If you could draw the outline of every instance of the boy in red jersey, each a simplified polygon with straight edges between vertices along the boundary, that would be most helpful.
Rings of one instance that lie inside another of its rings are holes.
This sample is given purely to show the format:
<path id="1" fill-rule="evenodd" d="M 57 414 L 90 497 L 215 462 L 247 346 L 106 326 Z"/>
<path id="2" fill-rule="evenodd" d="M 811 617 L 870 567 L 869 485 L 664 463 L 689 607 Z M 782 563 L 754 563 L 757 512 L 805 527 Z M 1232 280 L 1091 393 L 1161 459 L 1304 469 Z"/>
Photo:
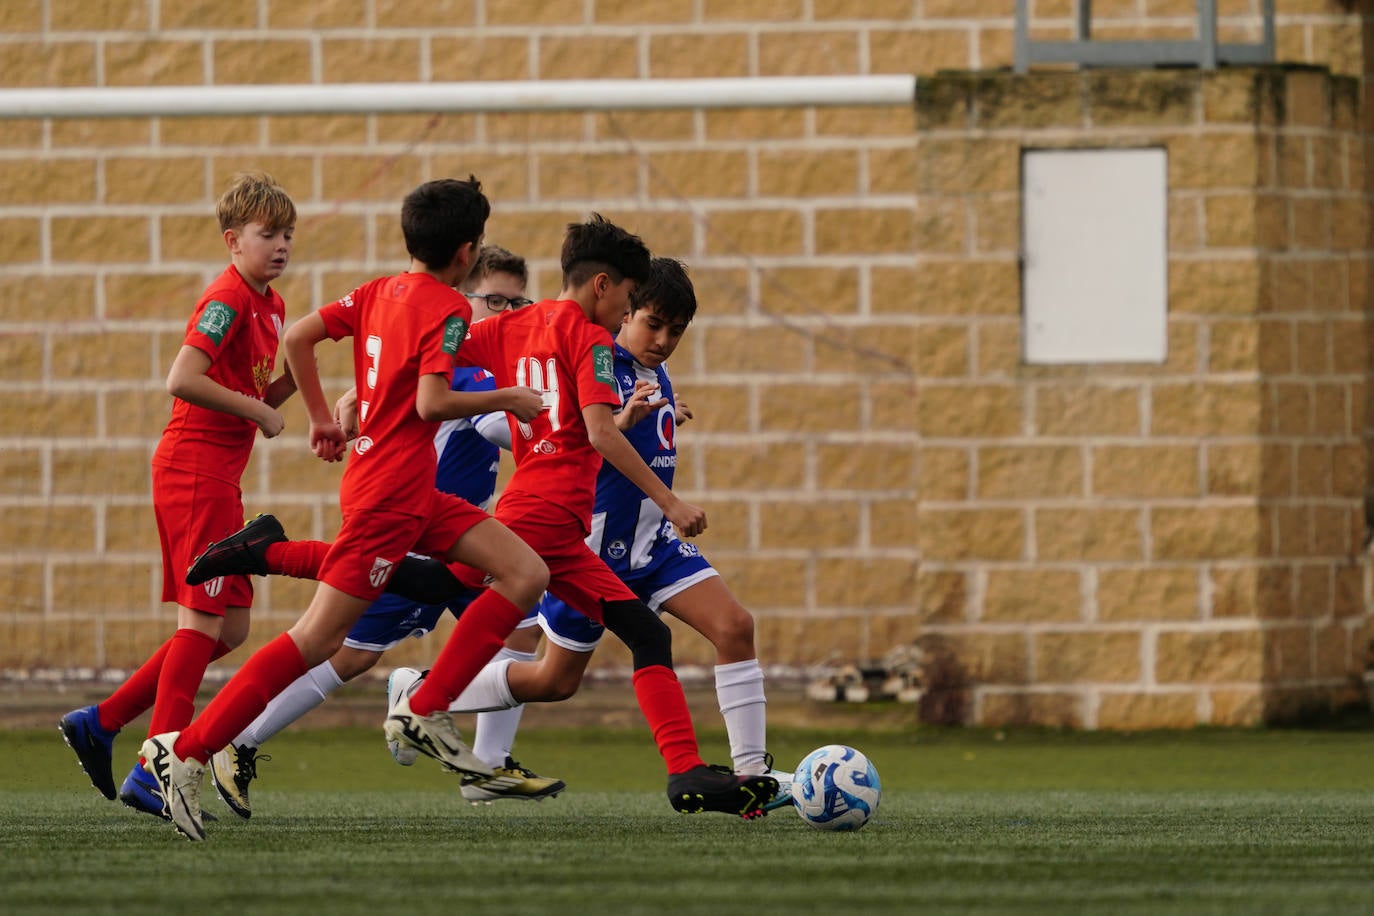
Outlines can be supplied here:
<path id="1" fill-rule="evenodd" d="M 204 290 L 188 322 L 184 341 L 167 376 L 167 389 L 173 397 L 172 414 L 152 458 L 152 493 L 163 558 L 163 601 L 177 602 L 177 632 L 104 702 L 67 713 L 58 726 L 96 788 L 110 800 L 116 797 L 112 766 L 112 741 L 122 727 L 152 706 L 150 735 L 183 728 L 194 716 L 194 699 L 208 664 L 241 644 L 247 635 L 253 588 L 247 576 L 216 577 L 195 588 L 184 583 L 184 569 L 206 544 L 240 528 L 244 514 L 240 481 L 258 431 L 270 439 L 282 431 L 284 422 L 277 409 L 296 389 L 290 373 L 271 379 L 286 312 L 282 298 L 269 284 L 284 273 L 291 253 L 296 211 L 292 200 L 270 175 L 262 173 L 238 174 L 216 204 L 218 222 L 231 264 Z M 117 793 L 126 805 L 161 816 L 163 804 L 154 781 L 137 763 Z"/>
<path id="2" fill-rule="evenodd" d="M 742 776 L 703 764 L 681 686 L 673 670 L 669 630 L 584 542 L 591 524 L 596 481 L 603 457 L 638 487 L 686 537 L 706 529 L 706 513 L 676 496 L 645 463 L 614 422 L 613 410 L 622 400 L 613 372 L 613 332 L 620 327 L 636 283 L 650 276 L 650 254 L 640 239 L 596 214 L 587 222 L 569 225 L 561 254 L 564 286 L 559 298 L 498 315 L 471 328 L 458 361 L 488 369 L 500 385 L 528 386 L 541 391 L 545 410 L 532 420 L 510 417 L 516 470 L 498 502 L 495 516 L 534 548 L 550 567 L 550 591 L 580 613 L 604 625 L 632 649 L 634 692 L 668 768 L 668 798 L 677 811 L 715 810 L 754 818 L 778 789 L 776 780 L 766 775 Z M 399 697 L 384 726 L 388 738 L 434 754 L 413 738 L 415 720 L 445 712 L 494 652 L 474 651 L 474 636 L 486 632 L 473 606 L 466 610 L 427 676 L 411 694 Z M 481 584 L 480 573 L 465 571 L 460 576 L 470 588 Z"/>
<path id="3" fill-rule="evenodd" d="M 522 540 L 477 507 L 435 488 L 434 434 L 440 420 L 484 412 L 505 411 L 526 422 L 542 410 L 539 392 L 520 386 L 488 392 L 453 391 L 449 385 L 454 361 L 473 315 L 467 299 L 455 289 L 477 259 L 490 207 L 475 178 L 431 180 L 412 191 L 403 202 L 401 219 L 411 270 L 373 281 L 301 320 L 285 335 L 285 353 L 310 417 L 310 449 L 324 461 L 341 460 L 347 441 L 324 395 L 313 351 L 322 340 L 352 336 L 360 429 L 340 485 L 341 528 L 320 568 L 316 594 L 297 624 L 255 653 L 187 729 L 150 736 L 143 748 L 147 768 L 158 781 L 176 829 L 191 840 L 204 840 L 199 797 L 205 762 L 249 724 L 282 689 L 336 652 L 351 626 L 383 591 L 398 562 L 412 549 L 484 571 L 486 588 L 466 611 L 478 623 L 472 649 L 484 665 L 543 592 L 549 576 L 544 563 Z M 492 770 L 471 754 L 446 713 L 412 721 L 410 739 L 454 769 L 488 776 Z"/>

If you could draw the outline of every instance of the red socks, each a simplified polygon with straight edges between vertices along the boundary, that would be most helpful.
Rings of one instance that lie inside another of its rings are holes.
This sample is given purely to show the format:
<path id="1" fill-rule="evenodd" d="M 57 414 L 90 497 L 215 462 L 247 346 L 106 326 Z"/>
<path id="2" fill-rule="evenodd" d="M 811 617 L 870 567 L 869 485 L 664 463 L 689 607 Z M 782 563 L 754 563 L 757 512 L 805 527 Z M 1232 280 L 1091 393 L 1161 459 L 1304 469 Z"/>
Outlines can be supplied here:
<path id="1" fill-rule="evenodd" d="M 189 628 L 180 628 L 168 642 L 156 688 L 156 697 L 148 734 L 152 735 L 179 730 L 189 724 L 195 715 L 195 698 L 216 645 L 216 640 L 205 634 Z"/>
<path id="2" fill-rule="evenodd" d="M 526 613 L 497 592 L 488 588 L 465 609 L 426 678 L 410 699 L 411 710 L 417 715 L 423 716 L 448 707 L 503 645 L 506 639 Z"/>
<path id="3" fill-rule="evenodd" d="M 270 573 L 305 579 L 316 579 L 324 559 L 332 545 L 327 542 L 303 540 L 272 543 L 268 546 L 264 555 Z"/>
<path id="4" fill-rule="evenodd" d="M 156 698 L 157 686 L 164 659 L 173 641 L 169 638 L 108 698 L 96 706 L 100 726 L 107 731 L 117 731 L 153 705 Z"/>
<path id="5" fill-rule="evenodd" d="M 669 774 L 681 773 L 704 764 L 699 752 L 694 729 L 681 685 L 674 671 L 662 665 L 652 665 L 633 671 L 632 682 L 638 703 L 650 726 L 657 746 L 666 763 Z"/>
<path id="6" fill-rule="evenodd" d="M 101 727 L 108 731 L 118 731 L 156 703 L 158 684 L 165 657 L 176 636 L 166 642 L 132 675 L 109 697 L 96 706 Z M 221 641 L 217 641 L 210 656 L 211 663 L 233 650 Z"/>
<path id="7" fill-rule="evenodd" d="M 282 633 L 251 656 L 235 675 L 218 693 L 199 717 L 182 731 L 173 749 L 177 757 L 207 763 L 214 753 L 225 747 L 257 717 L 274 697 L 309 669 L 300 651 L 287 633 Z"/>

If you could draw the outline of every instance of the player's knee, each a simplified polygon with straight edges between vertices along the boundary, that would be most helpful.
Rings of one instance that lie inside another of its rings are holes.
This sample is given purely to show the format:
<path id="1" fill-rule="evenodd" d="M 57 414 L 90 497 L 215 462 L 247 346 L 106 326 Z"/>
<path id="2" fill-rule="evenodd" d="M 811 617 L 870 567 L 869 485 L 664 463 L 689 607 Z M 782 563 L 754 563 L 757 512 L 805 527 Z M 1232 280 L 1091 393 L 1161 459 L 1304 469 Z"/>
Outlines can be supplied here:
<path id="1" fill-rule="evenodd" d="M 753 617 L 742 607 L 737 605 L 719 616 L 716 631 L 711 640 L 719 653 L 734 657 L 746 658 L 754 656 L 755 626 Z"/>
<path id="2" fill-rule="evenodd" d="M 221 630 L 218 641 L 224 645 L 229 651 L 237 648 L 245 642 L 249 630 L 246 626 L 242 628 L 232 628 L 228 626 Z"/>
<path id="3" fill-rule="evenodd" d="M 229 608 L 219 622 L 217 640 L 230 650 L 237 648 L 245 642 L 249 633 L 251 620 L 249 610 L 245 608 Z M 214 631 L 208 634 L 214 636 Z"/>
<path id="4" fill-rule="evenodd" d="M 672 668 L 671 641 L 671 631 L 646 605 L 638 601 L 603 601 L 603 622 L 607 629 L 624 642 L 631 651 L 633 666 L 636 670 L 654 665 Z"/>
<path id="5" fill-rule="evenodd" d="M 546 692 L 550 701 L 561 701 L 569 699 L 577 692 L 581 682 L 581 675 L 563 675 L 551 681 L 547 686 Z"/>
<path id="6" fill-rule="evenodd" d="M 492 584 L 500 586 L 499 590 L 519 607 L 532 607 L 545 592 L 549 579 L 549 571 L 543 560 L 531 550 L 517 552 L 504 558 L 500 568 L 491 570 Z"/>

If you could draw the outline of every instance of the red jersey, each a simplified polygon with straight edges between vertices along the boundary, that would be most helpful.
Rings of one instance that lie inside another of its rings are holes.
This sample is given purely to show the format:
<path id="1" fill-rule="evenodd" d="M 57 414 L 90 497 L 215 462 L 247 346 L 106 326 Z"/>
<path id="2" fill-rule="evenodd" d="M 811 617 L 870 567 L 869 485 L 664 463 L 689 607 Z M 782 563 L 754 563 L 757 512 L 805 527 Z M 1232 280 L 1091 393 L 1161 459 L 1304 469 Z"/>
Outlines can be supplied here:
<path id="1" fill-rule="evenodd" d="M 183 343 L 203 351 L 212 361 L 205 375 L 227 389 L 261 400 L 272 378 L 285 315 L 284 301 L 274 289 L 262 294 L 248 284 L 232 264 L 204 290 L 188 323 Z M 152 464 L 202 475 L 239 485 L 259 427 L 251 421 L 174 398 L 171 418 L 154 453 Z"/>
<path id="2" fill-rule="evenodd" d="M 566 508 L 589 530 L 601 456 L 591 445 L 581 408 L 594 404 L 620 405 L 621 399 L 613 374 L 613 343 L 609 332 L 589 321 L 576 301 L 545 300 L 519 310 L 503 312 L 472 327 L 458 362 L 486 368 L 495 376 L 498 387 L 527 386 L 543 393 L 545 410 L 527 424 L 509 416 L 516 469 L 503 494 L 503 500 L 512 494 L 525 493 Z"/>
<path id="3" fill-rule="evenodd" d="M 436 462 L 434 436 L 438 423 L 421 420 L 415 402 L 420 376 L 437 373 L 450 381 L 454 358 L 471 322 L 471 309 L 466 297 L 426 273 L 405 273 L 370 281 L 342 299 L 324 306 L 319 313 L 332 340 L 352 335 L 360 430 L 340 483 L 340 508 L 346 515 L 351 509 L 377 507 L 421 515 L 427 511 L 429 491 L 434 489 Z"/>

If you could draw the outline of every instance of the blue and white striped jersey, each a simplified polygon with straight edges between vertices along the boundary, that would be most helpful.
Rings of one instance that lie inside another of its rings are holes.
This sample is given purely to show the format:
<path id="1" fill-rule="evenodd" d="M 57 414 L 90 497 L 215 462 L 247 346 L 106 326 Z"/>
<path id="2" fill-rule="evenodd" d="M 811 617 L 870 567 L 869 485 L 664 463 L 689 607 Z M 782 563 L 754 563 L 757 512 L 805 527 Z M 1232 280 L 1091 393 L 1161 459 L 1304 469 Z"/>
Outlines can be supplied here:
<path id="1" fill-rule="evenodd" d="M 655 504 L 608 462 L 603 462 L 597 481 L 591 531 L 587 543 L 623 581 L 653 559 L 656 540 L 662 550 L 664 541 L 679 543 L 671 524 Z M 675 441 L 675 403 L 671 382 L 663 367 L 651 370 L 638 363 L 629 352 L 617 344 L 614 349 L 614 373 L 623 404 L 632 394 L 637 380 L 659 384 L 661 399 L 655 402 L 656 410 L 629 430 L 625 435 L 644 461 L 668 487 L 672 488 L 677 456 Z"/>
<path id="2" fill-rule="evenodd" d="M 500 448 L 485 438 L 480 431 L 487 424 L 506 425 L 505 413 L 499 412 L 443 421 L 435 437 L 435 447 L 437 455 L 436 487 L 486 509 L 494 493 L 499 465 Z M 456 367 L 453 372 L 451 390 L 478 392 L 495 390 L 495 380 L 491 373 L 478 368 Z"/>

